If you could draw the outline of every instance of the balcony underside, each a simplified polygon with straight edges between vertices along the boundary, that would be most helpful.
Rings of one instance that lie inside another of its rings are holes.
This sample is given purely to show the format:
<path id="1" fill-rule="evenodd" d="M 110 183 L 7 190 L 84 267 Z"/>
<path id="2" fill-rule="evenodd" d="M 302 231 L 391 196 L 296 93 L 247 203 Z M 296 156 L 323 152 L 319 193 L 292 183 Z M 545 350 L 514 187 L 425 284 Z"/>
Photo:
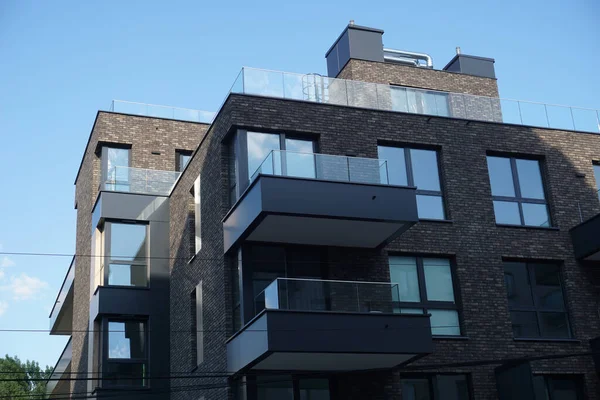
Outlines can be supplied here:
<path id="1" fill-rule="evenodd" d="M 67 397 L 70 391 L 69 378 L 70 378 L 72 354 L 72 343 L 70 338 L 54 369 L 50 377 L 47 382 L 46 389 L 47 396 L 59 396 L 65 398 Z"/>
<path id="2" fill-rule="evenodd" d="M 570 230 L 571 236 L 573 242 L 574 252 L 577 259 L 584 261 L 589 261 L 600 262 L 600 213 L 594 217 L 578 225 Z"/>
<path id="3" fill-rule="evenodd" d="M 311 179 L 260 175 L 252 184 L 234 207 L 223 220 L 224 232 L 224 251 L 226 252 L 241 241 L 246 240 L 250 241 L 350 247 L 375 248 L 392 240 L 417 222 L 416 196 L 414 188 L 375 184 L 327 181 Z"/>
<path id="4" fill-rule="evenodd" d="M 228 370 L 238 374 L 249 370 L 294 371 L 350 371 L 392 368 L 419 358 L 433 351 L 430 328 L 429 317 L 424 315 L 369 313 L 351 313 L 313 312 L 278 310 L 265 310 L 228 341 L 227 346 Z"/>
<path id="5" fill-rule="evenodd" d="M 72 330 L 73 314 L 73 283 L 71 282 L 70 286 L 67 290 L 66 295 L 64 299 L 58 300 L 54 307 L 50 316 L 50 335 L 70 335 Z"/>

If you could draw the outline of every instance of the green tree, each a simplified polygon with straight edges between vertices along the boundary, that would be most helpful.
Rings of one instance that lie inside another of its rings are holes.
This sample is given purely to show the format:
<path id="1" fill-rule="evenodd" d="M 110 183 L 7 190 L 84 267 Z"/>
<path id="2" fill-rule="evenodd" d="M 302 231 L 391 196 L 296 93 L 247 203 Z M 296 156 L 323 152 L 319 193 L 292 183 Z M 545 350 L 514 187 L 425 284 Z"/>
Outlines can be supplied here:
<path id="1" fill-rule="evenodd" d="M 38 362 L 30 361 L 23 362 L 17 357 L 11 357 L 7 355 L 3 358 L 0 358 L 0 398 L 4 398 L 9 399 L 13 397 L 19 400 L 35 399 L 36 400 L 46 398 L 46 384 L 45 380 L 49 378 L 52 372 L 52 368 L 48 366 L 43 370 L 40 367 Z"/>

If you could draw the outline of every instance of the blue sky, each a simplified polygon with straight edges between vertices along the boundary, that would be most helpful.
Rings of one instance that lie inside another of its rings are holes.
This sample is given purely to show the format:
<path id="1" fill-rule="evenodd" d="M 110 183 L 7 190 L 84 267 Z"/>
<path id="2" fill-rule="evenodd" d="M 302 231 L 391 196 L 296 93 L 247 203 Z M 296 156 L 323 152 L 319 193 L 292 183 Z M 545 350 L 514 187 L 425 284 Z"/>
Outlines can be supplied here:
<path id="1" fill-rule="evenodd" d="M 437 68 L 445 66 L 459 45 L 464 53 L 495 58 L 501 97 L 594 108 L 600 108 L 600 79 L 596 71 L 600 61 L 600 28 L 597 22 L 600 6 L 596 0 L 427 1 L 305 1 L 301 4 L 278 1 L 245 2 L 171 1 L 56 1 L 0 0 L 0 6 L 0 247 L 7 252 L 73 253 L 75 241 L 74 179 L 97 109 L 108 109 L 111 99 L 119 99 L 215 111 L 243 65 L 302 73 L 313 72 L 326 73 L 324 54 L 351 18 L 359 24 L 383 29 L 386 47 L 430 53 Z M 70 262 L 70 258 L 0 256 L 0 329 L 48 329 L 48 315 Z M 54 366 L 66 342 L 66 337 L 51 337 L 44 333 L 0 333 L 0 355 L 7 353 Z"/>

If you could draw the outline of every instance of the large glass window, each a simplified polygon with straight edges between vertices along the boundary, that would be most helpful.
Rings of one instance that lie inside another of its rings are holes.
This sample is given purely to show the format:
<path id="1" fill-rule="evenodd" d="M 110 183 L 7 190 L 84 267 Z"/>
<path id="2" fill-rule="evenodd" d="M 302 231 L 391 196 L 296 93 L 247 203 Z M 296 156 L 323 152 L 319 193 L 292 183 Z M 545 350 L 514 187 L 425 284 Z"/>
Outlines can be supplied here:
<path id="1" fill-rule="evenodd" d="M 539 161 L 535 160 L 493 156 L 488 156 L 487 159 L 496 223 L 500 224 L 534 226 L 547 227 L 551 226 Z"/>
<path id="2" fill-rule="evenodd" d="M 547 263 L 504 262 L 505 281 L 514 337 L 519 338 L 567 338 L 571 336 L 561 283 L 559 265 Z"/>
<path id="3" fill-rule="evenodd" d="M 452 375 L 436 375 L 408 377 L 401 378 L 402 394 L 403 400 L 470 400 L 468 379 L 467 375 Z"/>
<path id="4" fill-rule="evenodd" d="M 455 298 L 454 285 L 450 260 L 443 258 L 431 258 L 396 256 L 389 256 L 390 282 L 398 284 L 399 297 L 396 312 L 405 313 L 431 313 L 430 321 L 433 335 L 461 335 L 458 308 Z"/>
<path id="5" fill-rule="evenodd" d="M 400 87 L 391 86 L 392 110 L 396 111 L 441 116 L 450 116 L 448 93 Z"/>
<path id="6" fill-rule="evenodd" d="M 251 181 L 260 167 L 260 173 L 298 177 L 315 178 L 314 142 L 310 140 L 291 138 L 283 134 L 279 134 L 252 132 L 247 132 L 247 146 L 248 168 L 249 178 Z"/>
<path id="7" fill-rule="evenodd" d="M 408 186 L 417 186 L 417 205 L 419 218 L 424 219 L 434 219 L 441 220 L 445 219 L 445 213 L 444 204 L 440 180 L 438 162 L 438 153 L 434 150 L 415 149 L 385 146 L 378 146 L 378 159 L 387 161 L 387 171 L 389 183 L 393 185 Z"/>
<path id="8" fill-rule="evenodd" d="M 146 322 L 142 321 L 129 321 L 109 320 L 107 324 L 107 332 L 106 349 L 104 357 L 103 384 L 107 386 L 146 386 L 148 364 L 147 349 L 147 335 Z"/>
<path id="9" fill-rule="evenodd" d="M 582 376 L 538 375 L 533 378 L 536 399 L 543 400 L 583 400 L 583 393 Z"/>
<path id="10" fill-rule="evenodd" d="M 108 233 L 109 241 L 105 261 L 108 275 L 107 279 L 108 285 L 125 286 L 147 286 L 148 282 L 147 269 L 148 261 L 147 238 L 147 225 L 137 224 L 106 222 L 105 227 Z"/>
<path id="11" fill-rule="evenodd" d="M 288 375 L 274 375 L 270 376 L 266 375 L 256 377 L 257 400 L 330 400 L 329 385 L 329 379 L 311 378 L 304 379 L 295 377 Z"/>
<path id="12" fill-rule="evenodd" d="M 129 183 L 130 149 L 126 148 L 118 148 L 105 146 L 102 150 L 102 177 L 105 190 L 129 192 Z"/>

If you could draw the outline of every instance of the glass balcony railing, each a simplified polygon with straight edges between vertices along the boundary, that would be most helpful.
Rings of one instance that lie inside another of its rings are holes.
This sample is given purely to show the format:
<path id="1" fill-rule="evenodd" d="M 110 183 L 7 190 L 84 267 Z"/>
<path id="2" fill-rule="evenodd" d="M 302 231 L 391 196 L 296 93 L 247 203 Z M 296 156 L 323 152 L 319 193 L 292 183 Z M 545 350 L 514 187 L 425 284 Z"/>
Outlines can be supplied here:
<path id="1" fill-rule="evenodd" d="M 72 286 L 74 281 L 75 269 L 75 257 L 73 257 L 70 266 L 64 279 L 54 304 L 49 316 L 50 320 L 50 329 L 52 330 L 55 324 L 61 309 L 64 304 L 68 294 Z"/>
<path id="2" fill-rule="evenodd" d="M 288 278 L 277 278 L 255 297 L 255 313 L 257 314 L 266 309 L 306 311 L 361 312 L 393 313 L 398 310 L 399 292 L 398 284 L 369 282 L 328 280 Z"/>
<path id="3" fill-rule="evenodd" d="M 166 106 L 117 100 L 112 100 L 109 111 L 113 112 L 160 118 L 179 120 L 204 123 L 211 124 L 215 116 L 214 112 Z"/>
<path id="4" fill-rule="evenodd" d="M 269 153 L 250 178 L 250 182 L 254 181 L 259 174 L 282 176 L 338 181 L 378 184 L 389 184 L 387 161 L 378 159 L 330 155 L 314 153 L 302 153 L 287 151 L 278 151 L 274 150 Z"/>
<path id="5" fill-rule="evenodd" d="M 392 86 L 385 84 L 372 83 L 325 77 L 318 74 L 298 74 L 243 67 L 230 92 L 313 102 L 383 110 L 467 119 L 471 120 L 499 122 L 538 127 L 600 133 L 600 114 L 599 110 L 472 95 Z"/>
<path id="6" fill-rule="evenodd" d="M 168 196 L 181 173 L 179 172 L 125 167 L 116 166 L 109 170 L 106 179 L 100 184 L 100 190 L 146 194 L 161 196 Z"/>

